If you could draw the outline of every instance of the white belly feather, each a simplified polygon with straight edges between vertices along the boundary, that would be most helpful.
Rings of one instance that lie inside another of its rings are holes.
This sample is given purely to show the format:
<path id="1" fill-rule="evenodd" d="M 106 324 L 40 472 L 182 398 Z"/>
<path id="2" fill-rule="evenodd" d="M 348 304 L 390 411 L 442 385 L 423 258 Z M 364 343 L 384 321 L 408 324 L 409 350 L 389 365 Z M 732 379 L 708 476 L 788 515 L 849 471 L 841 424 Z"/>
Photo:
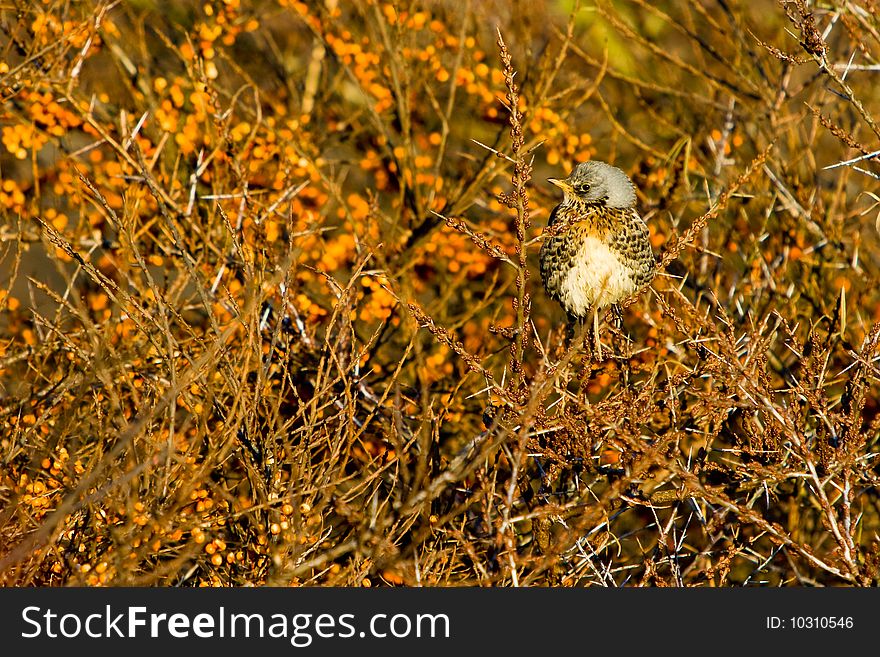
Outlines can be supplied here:
<path id="1" fill-rule="evenodd" d="M 635 285 L 628 269 L 608 246 L 594 237 L 588 237 L 582 245 L 572 267 L 564 277 L 560 290 L 560 297 L 567 310 L 580 317 L 584 317 L 588 309 L 595 305 L 601 308 L 616 302 L 627 296 L 635 290 Z"/>

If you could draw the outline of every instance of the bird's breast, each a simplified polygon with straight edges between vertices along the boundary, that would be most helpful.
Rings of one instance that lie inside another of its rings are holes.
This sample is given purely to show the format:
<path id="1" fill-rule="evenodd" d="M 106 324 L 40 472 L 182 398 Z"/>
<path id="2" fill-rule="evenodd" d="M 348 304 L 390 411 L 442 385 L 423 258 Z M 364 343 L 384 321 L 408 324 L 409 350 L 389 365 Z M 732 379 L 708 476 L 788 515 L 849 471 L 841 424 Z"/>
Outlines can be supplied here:
<path id="1" fill-rule="evenodd" d="M 609 245 L 595 236 L 580 234 L 577 239 L 577 246 L 566 266 L 556 273 L 557 290 L 555 295 L 568 313 L 578 317 L 585 317 L 590 309 L 594 307 L 602 308 L 615 303 L 635 291 L 636 286 L 632 272 Z"/>

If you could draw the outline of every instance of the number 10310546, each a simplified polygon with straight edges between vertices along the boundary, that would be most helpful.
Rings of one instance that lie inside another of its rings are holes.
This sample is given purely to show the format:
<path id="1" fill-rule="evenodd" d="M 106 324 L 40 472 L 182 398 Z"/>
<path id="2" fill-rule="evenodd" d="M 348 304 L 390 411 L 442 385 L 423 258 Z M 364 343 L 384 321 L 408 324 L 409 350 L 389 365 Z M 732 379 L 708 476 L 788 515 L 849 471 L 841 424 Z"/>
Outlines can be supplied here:
<path id="1" fill-rule="evenodd" d="M 853 629 L 854 625 L 854 621 L 853 617 L 847 616 L 794 616 L 788 617 L 766 616 L 766 629 L 779 630 L 792 629 L 799 630 L 820 629 L 824 630 L 845 629 Z"/>

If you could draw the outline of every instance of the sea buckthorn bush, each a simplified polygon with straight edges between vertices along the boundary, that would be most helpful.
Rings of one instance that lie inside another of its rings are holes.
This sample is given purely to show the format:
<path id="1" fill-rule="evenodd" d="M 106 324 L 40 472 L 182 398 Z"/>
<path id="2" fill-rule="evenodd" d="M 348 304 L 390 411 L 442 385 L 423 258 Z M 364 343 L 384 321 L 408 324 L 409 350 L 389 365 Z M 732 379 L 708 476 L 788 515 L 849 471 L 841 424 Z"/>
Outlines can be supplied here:
<path id="1" fill-rule="evenodd" d="M 43 0 L 0 8 L 0 535 L 0 580 L 7 585 L 684 586 L 877 585 L 880 557 L 876 454 L 880 432 L 878 197 L 880 10 L 874 1 L 645 2 L 641 0 L 502 2 L 220 0 L 73 3 Z M 601 358 L 545 296 L 535 267 L 543 228 L 559 197 L 545 181 L 590 158 L 612 162 L 632 176 L 659 263 L 653 285 L 625 302 L 622 323 L 603 317 Z"/>

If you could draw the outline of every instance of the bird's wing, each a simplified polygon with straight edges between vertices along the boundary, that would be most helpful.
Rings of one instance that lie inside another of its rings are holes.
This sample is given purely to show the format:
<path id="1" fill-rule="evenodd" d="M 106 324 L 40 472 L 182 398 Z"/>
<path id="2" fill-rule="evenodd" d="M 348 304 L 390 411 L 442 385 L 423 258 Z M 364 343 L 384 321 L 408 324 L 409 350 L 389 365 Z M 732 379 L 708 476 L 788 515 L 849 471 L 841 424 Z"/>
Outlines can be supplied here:
<path id="1" fill-rule="evenodd" d="M 630 208 L 619 210 L 620 229 L 614 230 L 609 233 L 607 238 L 609 246 L 613 249 L 621 260 L 634 272 L 636 285 L 640 287 L 651 281 L 654 275 L 656 263 L 650 242 L 650 236 L 647 226 L 635 209 Z"/>

